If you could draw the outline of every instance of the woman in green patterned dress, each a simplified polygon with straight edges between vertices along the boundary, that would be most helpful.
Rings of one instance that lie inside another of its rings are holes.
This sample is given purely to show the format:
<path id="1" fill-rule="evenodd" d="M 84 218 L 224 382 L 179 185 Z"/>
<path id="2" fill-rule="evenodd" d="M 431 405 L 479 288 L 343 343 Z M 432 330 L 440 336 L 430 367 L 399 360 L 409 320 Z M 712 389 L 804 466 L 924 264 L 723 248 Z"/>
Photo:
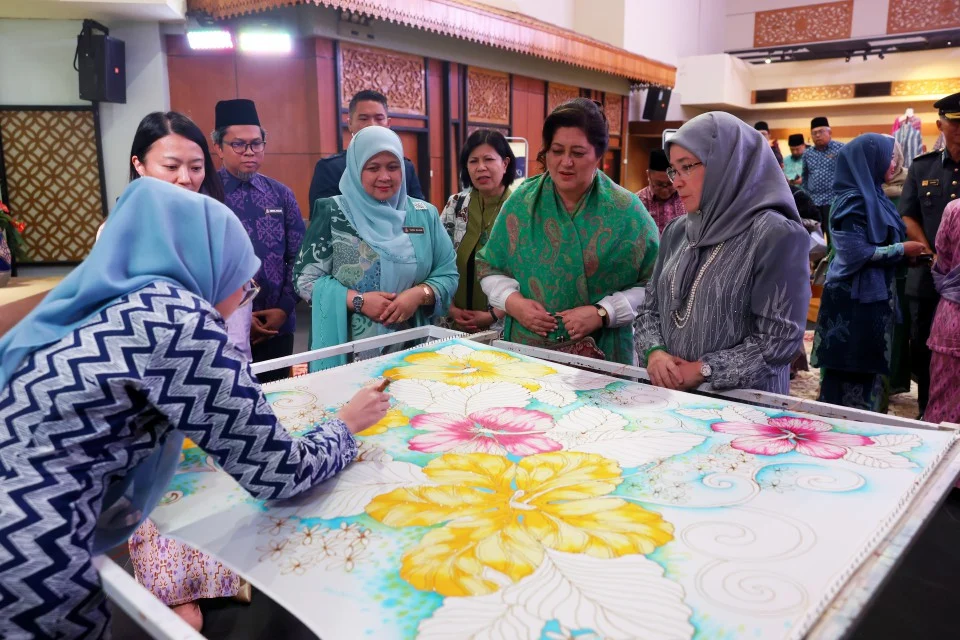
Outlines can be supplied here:
<path id="1" fill-rule="evenodd" d="M 539 347 L 569 343 L 573 352 L 589 353 L 589 349 L 576 349 L 591 337 L 607 360 L 628 364 L 635 363 L 632 325 L 656 260 L 659 234 L 656 225 L 636 195 L 614 183 L 598 168 L 609 143 L 607 121 L 597 103 L 580 97 L 559 106 L 546 119 L 543 129 L 543 147 L 538 158 L 546 172 L 521 184 L 504 203 L 487 243 L 475 259 L 482 288 L 493 307 L 507 311 L 503 339 Z"/>
<path id="2" fill-rule="evenodd" d="M 398 136 L 385 127 L 368 127 L 355 134 L 346 152 L 346 169 L 340 183 L 341 195 L 317 200 L 294 270 L 294 288 L 313 308 L 310 349 L 317 349 L 431 323 L 446 312 L 458 284 L 455 252 L 434 205 L 406 196 L 402 146 Z M 346 363 L 346 356 L 335 356 L 311 363 L 311 371 Z"/>

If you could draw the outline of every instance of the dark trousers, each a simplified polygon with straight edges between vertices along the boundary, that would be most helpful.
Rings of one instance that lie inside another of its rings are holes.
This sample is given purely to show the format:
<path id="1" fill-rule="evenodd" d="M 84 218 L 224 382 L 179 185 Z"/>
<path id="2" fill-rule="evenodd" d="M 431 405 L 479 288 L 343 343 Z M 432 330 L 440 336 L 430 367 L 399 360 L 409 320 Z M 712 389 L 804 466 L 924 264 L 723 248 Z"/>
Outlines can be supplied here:
<path id="1" fill-rule="evenodd" d="M 292 333 L 278 335 L 252 346 L 252 353 L 254 363 L 292 355 L 294 347 L 294 337 Z M 289 366 L 278 370 L 266 371 L 256 375 L 260 384 L 284 379 L 289 377 L 290 373 Z"/>
<path id="2" fill-rule="evenodd" d="M 911 370 L 918 380 L 918 402 L 921 416 L 925 410 L 929 398 L 931 353 L 926 344 L 929 337 L 938 302 L 937 298 L 921 298 L 910 296 L 909 300 L 910 320 L 910 348 Z"/>

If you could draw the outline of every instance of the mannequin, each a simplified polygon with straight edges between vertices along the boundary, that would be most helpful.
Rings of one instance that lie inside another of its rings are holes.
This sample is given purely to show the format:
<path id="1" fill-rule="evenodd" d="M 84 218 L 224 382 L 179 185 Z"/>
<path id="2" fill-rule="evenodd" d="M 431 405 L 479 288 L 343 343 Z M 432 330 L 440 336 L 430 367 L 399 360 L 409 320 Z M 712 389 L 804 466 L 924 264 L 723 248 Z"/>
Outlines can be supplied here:
<path id="1" fill-rule="evenodd" d="M 892 134 L 901 145 L 904 155 L 904 167 L 908 169 L 914 158 L 925 151 L 921 134 L 921 119 L 916 116 L 913 107 L 907 107 L 903 116 L 898 116 L 893 125 Z"/>

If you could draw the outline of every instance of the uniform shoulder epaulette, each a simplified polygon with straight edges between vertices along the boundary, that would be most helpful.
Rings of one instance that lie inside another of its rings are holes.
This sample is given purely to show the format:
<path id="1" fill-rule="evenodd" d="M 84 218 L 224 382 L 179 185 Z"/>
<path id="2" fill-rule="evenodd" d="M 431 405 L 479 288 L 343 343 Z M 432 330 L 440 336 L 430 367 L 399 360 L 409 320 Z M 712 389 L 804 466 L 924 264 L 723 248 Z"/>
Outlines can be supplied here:
<path id="1" fill-rule="evenodd" d="M 929 157 L 940 156 L 942 151 L 943 150 L 937 150 L 935 151 L 929 151 L 925 153 L 919 155 L 914 158 L 914 162 L 921 159 Z"/>
<path id="2" fill-rule="evenodd" d="M 411 198 L 412 203 L 414 208 L 418 210 L 429 210 L 429 204 L 421 200 L 415 198 Z"/>

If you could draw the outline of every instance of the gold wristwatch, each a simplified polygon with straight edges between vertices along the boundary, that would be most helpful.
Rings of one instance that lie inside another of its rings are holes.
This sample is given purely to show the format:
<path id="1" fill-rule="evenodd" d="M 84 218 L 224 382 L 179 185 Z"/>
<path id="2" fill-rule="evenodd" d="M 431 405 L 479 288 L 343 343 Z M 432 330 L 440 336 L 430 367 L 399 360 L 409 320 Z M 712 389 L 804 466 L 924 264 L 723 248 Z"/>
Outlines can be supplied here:
<path id="1" fill-rule="evenodd" d="M 601 317 L 602 325 L 605 328 L 608 324 L 609 320 L 609 316 L 607 311 L 602 305 L 597 304 L 594 305 L 597 310 L 598 315 Z"/>

